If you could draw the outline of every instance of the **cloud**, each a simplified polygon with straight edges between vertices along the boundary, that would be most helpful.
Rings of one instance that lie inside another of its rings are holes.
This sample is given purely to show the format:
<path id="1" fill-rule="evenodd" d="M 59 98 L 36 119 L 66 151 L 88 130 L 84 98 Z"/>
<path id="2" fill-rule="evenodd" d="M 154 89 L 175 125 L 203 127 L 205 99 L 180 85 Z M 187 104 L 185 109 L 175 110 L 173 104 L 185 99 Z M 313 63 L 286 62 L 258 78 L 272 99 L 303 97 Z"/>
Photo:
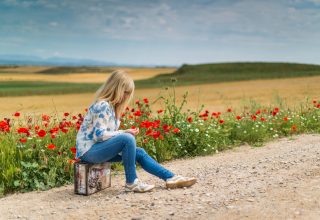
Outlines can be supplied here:
<path id="1" fill-rule="evenodd" d="M 268 1 L 258 0 L 153 0 L 83 0 L 79 1 L 75 0 L 35 0 L 31 1 L 21 0 L 5 0 L 0 3 L 0 37 L 24 37 L 27 43 L 33 42 L 43 49 L 55 45 L 61 45 L 61 49 L 49 48 L 45 51 L 54 51 L 59 49 L 59 53 L 66 53 L 67 48 L 71 50 L 73 43 L 80 53 L 81 49 L 87 52 L 89 47 L 97 46 L 97 50 L 106 50 L 110 48 L 125 48 L 126 51 L 133 50 L 140 51 L 141 46 L 166 50 L 173 54 L 194 52 L 197 56 L 203 54 L 207 57 L 215 51 L 233 50 L 244 51 L 248 48 L 272 50 L 280 48 L 288 50 L 292 48 L 320 48 L 320 9 L 319 0 L 272 0 Z M 146 49 L 145 54 L 150 53 L 151 49 Z M 30 43 L 30 47 L 35 48 L 38 47 Z M 190 54 L 190 58 L 195 55 Z"/>
<path id="2" fill-rule="evenodd" d="M 58 22 L 53 21 L 49 23 L 50 26 L 54 27 L 58 26 Z"/>

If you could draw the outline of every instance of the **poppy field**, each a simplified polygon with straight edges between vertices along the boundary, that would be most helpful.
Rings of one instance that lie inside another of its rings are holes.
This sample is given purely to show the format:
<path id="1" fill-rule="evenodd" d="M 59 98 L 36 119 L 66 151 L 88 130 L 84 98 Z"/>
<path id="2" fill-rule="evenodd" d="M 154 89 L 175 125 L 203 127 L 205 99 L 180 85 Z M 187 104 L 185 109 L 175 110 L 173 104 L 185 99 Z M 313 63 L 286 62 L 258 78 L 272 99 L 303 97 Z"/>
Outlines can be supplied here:
<path id="1" fill-rule="evenodd" d="M 198 111 L 181 111 L 187 103 L 188 92 L 186 91 L 181 102 L 177 103 L 175 95 L 161 96 L 152 102 L 147 98 L 136 100 L 134 106 L 128 106 L 122 114 L 120 129 L 139 127 L 140 132 L 136 137 L 137 146 L 143 147 L 153 158 L 160 162 L 178 158 L 189 157 L 211 154 L 246 143 L 255 146 L 262 146 L 264 142 L 277 138 L 302 133 L 320 133 L 320 100 L 308 100 L 301 103 L 299 108 L 291 109 L 280 106 L 261 106 L 256 104 L 251 106 L 244 106 L 242 111 L 235 111 L 231 106 L 220 112 L 208 110 L 203 104 Z M 66 184 L 73 184 L 73 163 L 77 160 L 73 159 L 76 153 L 75 142 L 77 132 L 88 109 L 86 108 L 82 112 L 76 113 L 66 112 L 53 115 L 25 115 L 21 112 L 13 112 L 10 116 L 0 119 L 0 195 L 19 191 L 24 192 L 35 190 L 45 190 Z M 165 105 L 163 109 L 152 111 L 151 106 L 161 99 Z"/>

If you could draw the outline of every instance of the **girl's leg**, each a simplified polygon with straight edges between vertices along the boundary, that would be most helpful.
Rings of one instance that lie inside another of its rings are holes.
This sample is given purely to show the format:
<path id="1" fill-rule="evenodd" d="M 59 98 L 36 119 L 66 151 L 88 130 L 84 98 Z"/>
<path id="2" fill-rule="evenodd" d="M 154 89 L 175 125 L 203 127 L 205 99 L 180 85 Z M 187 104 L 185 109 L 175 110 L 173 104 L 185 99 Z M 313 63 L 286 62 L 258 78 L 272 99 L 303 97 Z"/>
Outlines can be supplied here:
<path id="1" fill-rule="evenodd" d="M 143 148 L 137 147 L 136 150 L 136 161 L 141 165 L 143 169 L 152 174 L 164 180 L 166 180 L 174 176 L 174 173 L 173 173 L 162 166 L 150 156 L 149 156 Z"/>
<path id="2" fill-rule="evenodd" d="M 158 163 L 151 157 L 149 156 L 143 148 L 137 147 L 136 150 L 136 161 L 141 165 L 143 169 L 152 174 L 164 180 L 165 180 L 174 176 L 174 174 L 168 170 L 166 169 Z M 120 155 L 116 155 L 116 156 L 109 160 L 107 161 L 110 162 L 120 162 L 122 161 L 122 157 Z"/>
<path id="3" fill-rule="evenodd" d="M 126 180 L 127 183 L 133 183 L 137 177 L 136 172 L 136 164 L 135 166 L 136 158 L 136 146 L 135 137 L 128 133 L 121 133 L 105 141 L 95 143 L 81 158 L 81 160 L 91 163 L 100 163 L 105 162 L 110 160 L 119 159 L 118 154 L 120 152 L 122 152 L 122 159 L 125 170 Z"/>

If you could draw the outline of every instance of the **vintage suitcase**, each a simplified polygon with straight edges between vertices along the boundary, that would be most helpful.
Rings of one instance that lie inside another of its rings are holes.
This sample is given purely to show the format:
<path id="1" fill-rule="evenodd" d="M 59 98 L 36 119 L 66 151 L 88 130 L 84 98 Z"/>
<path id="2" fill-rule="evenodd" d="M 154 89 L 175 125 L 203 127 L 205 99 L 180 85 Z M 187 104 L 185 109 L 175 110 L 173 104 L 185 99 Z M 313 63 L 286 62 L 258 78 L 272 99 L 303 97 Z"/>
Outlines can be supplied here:
<path id="1" fill-rule="evenodd" d="M 102 190 L 111 186 L 111 164 L 110 162 L 106 162 L 97 164 L 93 164 L 82 162 L 78 162 L 74 163 L 74 192 L 77 194 L 85 195 L 89 195 Z"/>

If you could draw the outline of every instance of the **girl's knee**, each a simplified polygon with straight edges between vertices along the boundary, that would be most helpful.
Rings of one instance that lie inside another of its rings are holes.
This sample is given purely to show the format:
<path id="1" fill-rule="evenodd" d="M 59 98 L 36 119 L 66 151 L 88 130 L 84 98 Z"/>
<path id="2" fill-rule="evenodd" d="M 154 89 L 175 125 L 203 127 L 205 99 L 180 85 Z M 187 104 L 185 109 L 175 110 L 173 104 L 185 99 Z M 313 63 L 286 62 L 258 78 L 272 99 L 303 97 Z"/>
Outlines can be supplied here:
<path id="1" fill-rule="evenodd" d="M 136 148 L 137 154 L 146 154 L 146 153 L 145 149 L 141 148 L 142 147 L 138 147 Z"/>
<path id="2" fill-rule="evenodd" d="M 121 136 L 122 141 L 126 144 L 128 143 L 135 144 L 136 141 L 134 136 L 132 134 L 128 133 L 122 133 L 118 135 Z"/>

